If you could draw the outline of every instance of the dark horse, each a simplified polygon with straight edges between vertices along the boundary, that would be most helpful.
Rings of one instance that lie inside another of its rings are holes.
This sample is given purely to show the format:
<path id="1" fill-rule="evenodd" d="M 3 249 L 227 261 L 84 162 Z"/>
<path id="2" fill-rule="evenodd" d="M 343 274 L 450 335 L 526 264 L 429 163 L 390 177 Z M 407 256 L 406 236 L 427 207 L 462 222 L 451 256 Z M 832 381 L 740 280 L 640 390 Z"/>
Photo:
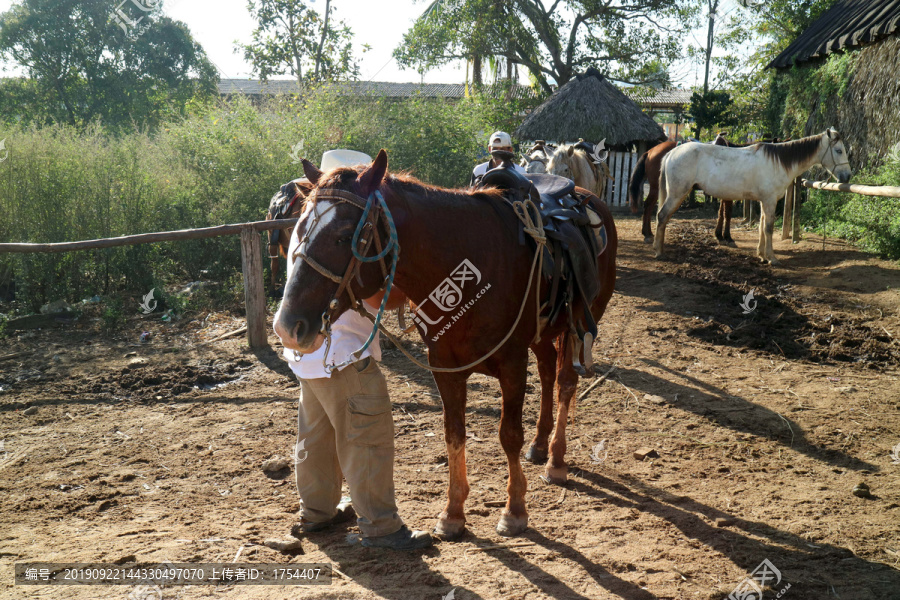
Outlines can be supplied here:
<path id="1" fill-rule="evenodd" d="M 394 219 L 400 250 L 393 286 L 416 303 L 420 335 L 428 350 L 428 358 L 442 400 L 449 469 L 448 501 L 434 532 L 446 540 L 462 535 L 465 525 L 464 503 L 469 493 L 465 456 L 467 379 L 476 372 L 498 378 L 502 394 L 499 436 L 508 461 L 508 501 L 496 528 L 501 535 L 517 535 L 528 527 L 525 500 L 527 482 L 519 459 L 524 439 L 523 418 L 529 346 L 536 355 L 542 390 L 537 430 L 526 459 L 546 464 L 546 479 L 558 484 L 567 479 L 565 431 L 578 381 L 564 311 L 538 335 L 537 307 L 548 301 L 550 285 L 537 273 L 534 286 L 525 294 L 534 273 L 535 251 L 521 236 L 520 222 L 500 189 L 467 191 L 436 188 L 404 175 L 387 175 L 387 156 L 383 149 L 369 167 L 338 168 L 323 175 L 310 162 L 303 162 L 308 179 L 316 185 L 292 238 L 285 294 L 273 324 L 286 348 L 307 354 L 324 344 L 324 321 L 335 320 L 352 305 L 348 293 L 335 293 L 345 285 L 355 298 L 370 298 L 385 287 L 385 263 L 363 263 L 355 270 L 351 262 L 352 242 L 368 198 L 371 206 L 378 191 Z M 614 291 L 617 238 L 613 217 L 603 201 L 579 189 L 603 220 L 609 241 L 599 257 L 597 277 L 602 290 L 590 309 L 594 320 L 600 320 Z M 374 227 L 361 227 L 367 240 L 374 236 L 376 246 L 364 256 L 372 256 L 389 236 L 382 217 Z M 558 396 L 555 434 L 553 418 L 554 383 Z M 462 372 L 440 372 L 473 363 Z M 498 351 L 479 363 L 495 347 Z"/>
<path id="2" fill-rule="evenodd" d="M 306 197 L 313 186 L 306 179 L 296 179 L 282 186 L 278 193 L 271 199 L 269 209 L 265 220 L 295 218 L 299 217 L 302 212 Z M 280 229 L 268 230 L 268 252 L 270 260 L 270 277 L 269 294 L 273 296 L 277 295 L 277 280 L 280 258 L 286 258 L 288 249 L 293 231 L 293 225 Z"/>
<path id="3" fill-rule="evenodd" d="M 645 180 L 649 181 L 650 189 L 644 204 L 642 231 L 645 243 L 652 243 L 654 238 L 651 228 L 651 222 L 657 207 L 660 171 L 663 158 L 676 147 L 676 142 L 668 141 L 658 144 L 643 154 L 636 165 L 629 182 L 629 193 L 630 205 L 632 213 L 638 212 L 642 191 L 642 187 Z M 733 200 L 720 200 L 715 235 L 718 242 L 734 245 L 730 230 L 732 216 Z M 717 145 L 731 147 L 746 147 L 753 144 L 741 144 L 730 142 L 720 134 L 713 143 Z M 777 138 L 771 141 L 778 142 Z"/>

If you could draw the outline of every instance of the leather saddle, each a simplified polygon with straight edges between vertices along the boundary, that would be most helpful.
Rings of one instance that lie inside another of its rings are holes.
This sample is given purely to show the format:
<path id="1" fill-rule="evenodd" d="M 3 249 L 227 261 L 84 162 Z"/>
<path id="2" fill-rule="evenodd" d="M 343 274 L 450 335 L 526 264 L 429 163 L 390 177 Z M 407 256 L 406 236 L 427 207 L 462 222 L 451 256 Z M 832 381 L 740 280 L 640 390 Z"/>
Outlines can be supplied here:
<path id="1" fill-rule="evenodd" d="M 530 197 L 539 208 L 548 243 L 545 249 L 543 276 L 550 284 L 550 295 L 546 304 L 542 308 L 542 327 L 555 321 L 565 309 L 570 331 L 575 345 L 573 356 L 575 370 L 583 377 L 592 371 L 591 346 L 597 335 L 597 326 L 589 309 L 601 291 L 597 276 L 598 258 L 605 249 L 606 232 L 601 218 L 587 203 L 587 198 L 578 197 L 572 180 L 549 174 L 521 174 L 504 164 L 489 171 L 482 178 L 480 187 L 494 187 L 507 190 L 507 200 L 512 201 Z M 520 243 L 526 243 L 526 236 L 520 222 Z"/>

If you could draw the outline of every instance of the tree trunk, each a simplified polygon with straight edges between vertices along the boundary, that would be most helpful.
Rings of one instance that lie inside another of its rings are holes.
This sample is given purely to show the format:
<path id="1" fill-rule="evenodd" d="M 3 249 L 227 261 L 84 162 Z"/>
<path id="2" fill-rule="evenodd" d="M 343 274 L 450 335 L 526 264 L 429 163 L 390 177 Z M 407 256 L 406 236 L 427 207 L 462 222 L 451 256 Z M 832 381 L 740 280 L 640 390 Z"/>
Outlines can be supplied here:
<path id="1" fill-rule="evenodd" d="M 475 54 L 473 58 L 473 71 L 472 78 L 473 84 L 480 85 L 482 84 L 482 56 L 479 54 Z"/>
<path id="2" fill-rule="evenodd" d="M 322 54 L 328 31 L 330 12 L 330 4 L 331 0 L 326 0 L 326 4 L 324 18 L 322 33 L 316 55 L 314 78 L 317 82 L 320 78 L 320 68 L 322 61 Z"/>

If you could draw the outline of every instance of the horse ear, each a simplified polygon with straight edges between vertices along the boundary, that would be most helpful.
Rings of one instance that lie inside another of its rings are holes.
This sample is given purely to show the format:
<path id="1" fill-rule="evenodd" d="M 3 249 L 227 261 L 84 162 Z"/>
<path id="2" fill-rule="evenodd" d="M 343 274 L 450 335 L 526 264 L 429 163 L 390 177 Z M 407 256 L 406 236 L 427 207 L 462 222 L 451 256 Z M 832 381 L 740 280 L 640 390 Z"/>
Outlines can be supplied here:
<path id="1" fill-rule="evenodd" d="M 569 146 L 567 150 L 567 154 L 569 157 L 573 156 L 575 148 L 573 147 L 575 146 Z"/>
<path id="2" fill-rule="evenodd" d="M 367 197 L 378 188 L 387 172 L 388 161 L 386 151 L 381 149 L 372 164 L 363 171 L 358 178 L 358 181 L 363 197 Z"/>
<path id="3" fill-rule="evenodd" d="M 322 173 L 315 165 L 306 159 L 302 159 L 302 164 L 305 176 L 313 185 L 317 185 Z"/>

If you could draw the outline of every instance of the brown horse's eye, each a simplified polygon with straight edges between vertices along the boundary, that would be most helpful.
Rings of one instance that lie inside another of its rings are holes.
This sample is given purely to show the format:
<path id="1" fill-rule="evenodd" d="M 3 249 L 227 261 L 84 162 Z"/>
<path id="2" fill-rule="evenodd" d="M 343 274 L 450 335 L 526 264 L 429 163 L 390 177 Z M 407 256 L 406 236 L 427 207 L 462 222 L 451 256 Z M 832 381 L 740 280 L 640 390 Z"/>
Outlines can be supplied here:
<path id="1" fill-rule="evenodd" d="M 350 235 L 346 237 L 342 237 L 337 239 L 336 241 L 336 245 L 345 245 L 349 244 L 351 240 L 351 239 Z"/>

